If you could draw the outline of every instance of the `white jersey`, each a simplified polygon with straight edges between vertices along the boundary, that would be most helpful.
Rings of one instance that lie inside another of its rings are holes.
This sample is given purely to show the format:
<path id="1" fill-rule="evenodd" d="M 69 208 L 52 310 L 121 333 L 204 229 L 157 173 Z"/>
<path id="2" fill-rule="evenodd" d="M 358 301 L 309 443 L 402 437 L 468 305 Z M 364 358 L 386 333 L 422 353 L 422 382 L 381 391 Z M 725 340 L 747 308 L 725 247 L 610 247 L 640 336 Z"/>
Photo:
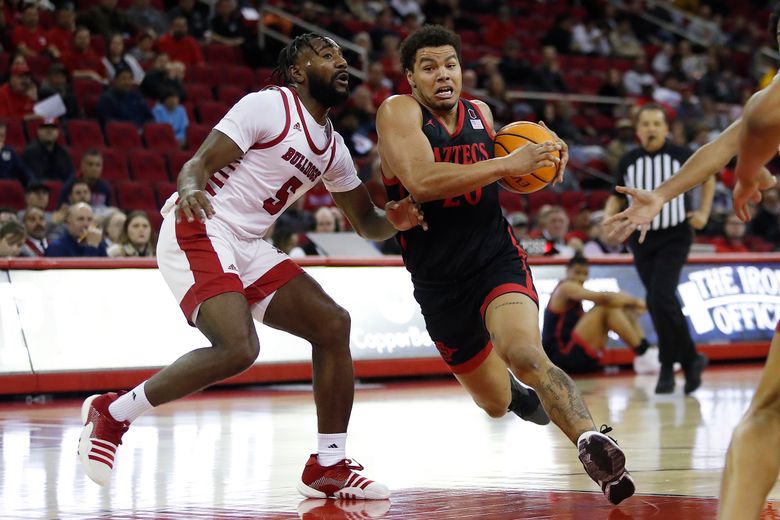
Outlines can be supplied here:
<path id="1" fill-rule="evenodd" d="M 348 192 L 361 184 L 352 159 L 342 137 L 333 130 L 329 119 L 324 127 L 315 120 L 302 104 L 293 89 L 275 87 L 246 95 L 236 104 L 214 128 L 232 139 L 244 153 L 239 160 L 212 174 L 204 190 L 215 211 L 214 219 L 218 219 L 241 238 L 262 238 L 270 226 L 290 205 L 322 180 L 326 188 L 332 192 Z M 165 216 L 170 213 L 179 197 L 175 192 L 166 202 L 161 212 Z"/>

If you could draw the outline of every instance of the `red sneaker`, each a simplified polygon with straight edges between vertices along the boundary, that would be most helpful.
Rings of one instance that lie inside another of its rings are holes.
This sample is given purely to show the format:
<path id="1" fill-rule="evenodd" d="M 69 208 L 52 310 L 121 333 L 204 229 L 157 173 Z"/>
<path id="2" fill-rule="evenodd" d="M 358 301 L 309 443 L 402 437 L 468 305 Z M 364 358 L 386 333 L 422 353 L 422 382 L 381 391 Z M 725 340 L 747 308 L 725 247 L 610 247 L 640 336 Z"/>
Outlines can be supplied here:
<path id="1" fill-rule="evenodd" d="M 318 463 L 317 454 L 312 454 L 306 464 L 301 479 L 297 485 L 298 491 L 303 495 L 310 498 L 325 498 L 332 497 L 336 498 L 353 499 L 383 500 L 389 498 L 390 494 L 389 489 L 385 486 L 359 475 L 356 471 L 364 470 L 363 466 L 349 459 L 344 459 L 332 466 L 323 467 Z"/>
<path id="2" fill-rule="evenodd" d="M 109 405 L 125 392 L 124 391 L 117 393 L 98 394 L 88 397 L 83 403 L 81 413 L 85 425 L 79 438 L 78 455 L 87 476 L 101 486 L 105 485 L 109 480 L 114 463 L 116 450 L 121 443 L 121 437 L 128 430 L 130 423 L 126 421 L 120 422 L 114 419 L 108 411 Z"/>

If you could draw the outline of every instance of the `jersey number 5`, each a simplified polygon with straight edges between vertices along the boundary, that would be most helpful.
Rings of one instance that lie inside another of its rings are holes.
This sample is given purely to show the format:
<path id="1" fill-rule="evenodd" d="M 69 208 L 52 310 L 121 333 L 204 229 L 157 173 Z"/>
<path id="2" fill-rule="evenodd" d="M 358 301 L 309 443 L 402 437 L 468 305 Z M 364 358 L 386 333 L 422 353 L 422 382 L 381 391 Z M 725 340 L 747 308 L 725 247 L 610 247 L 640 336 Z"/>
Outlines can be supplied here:
<path id="1" fill-rule="evenodd" d="M 269 214 L 274 215 L 280 212 L 285 206 L 290 196 L 295 193 L 295 191 L 303 185 L 302 181 L 295 177 L 288 179 L 276 193 L 276 197 L 272 197 L 264 200 L 263 205 L 264 208 Z"/>

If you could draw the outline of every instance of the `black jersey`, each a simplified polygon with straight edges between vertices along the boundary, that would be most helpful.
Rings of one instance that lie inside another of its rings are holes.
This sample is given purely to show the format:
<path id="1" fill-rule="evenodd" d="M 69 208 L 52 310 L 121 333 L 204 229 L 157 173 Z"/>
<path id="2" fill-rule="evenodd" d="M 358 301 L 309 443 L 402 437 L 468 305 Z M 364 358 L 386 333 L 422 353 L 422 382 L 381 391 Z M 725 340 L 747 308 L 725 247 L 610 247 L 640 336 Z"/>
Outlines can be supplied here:
<path id="1" fill-rule="evenodd" d="M 551 311 L 548 305 L 544 313 L 542 336 L 542 343 L 546 350 L 563 348 L 570 342 L 572 332 L 580 319 L 584 314 L 584 310 L 581 301 L 571 301 L 564 312 L 557 312 Z"/>
<path id="2" fill-rule="evenodd" d="M 516 250 L 508 224 L 502 214 L 498 199 L 498 184 L 493 183 L 466 194 L 451 198 L 423 203 L 422 208 L 429 228 L 426 232 L 419 226 L 397 234 L 406 267 L 415 282 L 450 282 L 468 279 L 500 254 L 509 250 Z M 493 135 L 477 105 L 461 98 L 458 102 L 458 117 L 455 132 L 450 134 L 446 126 L 426 108 L 422 106 L 422 130 L 430 142 L 436 162 L 468 164 L 493 158 Z M 385 181 L 389 200 L 400 200 L 409 193 L 397 178 Z"/>

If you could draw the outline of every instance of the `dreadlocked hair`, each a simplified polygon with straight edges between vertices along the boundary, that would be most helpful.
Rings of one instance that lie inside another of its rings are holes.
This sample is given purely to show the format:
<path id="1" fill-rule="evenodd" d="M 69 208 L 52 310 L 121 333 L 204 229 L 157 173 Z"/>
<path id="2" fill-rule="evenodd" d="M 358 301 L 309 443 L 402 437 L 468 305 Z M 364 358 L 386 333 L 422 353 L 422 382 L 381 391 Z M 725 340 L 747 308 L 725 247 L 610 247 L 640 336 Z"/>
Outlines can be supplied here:
<path id="1" fill-rule="evenodd" d="M 271 78 L 273 83 L 280 85 L 287 85 L 293 83 L 293 81 L 289 71 L 290 67 L 294 65 L 303 50 L 307 49 L 315 50 L 312 44 L 313 41 L 318 39 L 331 43 L 330 39 L 315 33 L 306 33 L 296 37 L 281 50 L 279 54 L 276 67 L 273 71 Z"/>

